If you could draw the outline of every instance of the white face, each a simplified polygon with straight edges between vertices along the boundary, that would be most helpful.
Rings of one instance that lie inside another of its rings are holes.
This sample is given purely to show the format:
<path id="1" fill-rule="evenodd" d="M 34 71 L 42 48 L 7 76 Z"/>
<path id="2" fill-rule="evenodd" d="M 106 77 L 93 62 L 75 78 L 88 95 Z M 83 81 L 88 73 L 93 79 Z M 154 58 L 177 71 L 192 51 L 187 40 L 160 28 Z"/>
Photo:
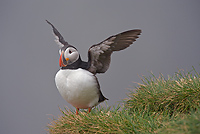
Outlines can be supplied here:
<path id="1" fill-rule="evenodd" d="M 71 64 L 78 60 L 79 56 L 79 55 L 78 51 L 74 48 L 73 47 L 69 47 L 65 50 L 64 55 L 64 57 L 67 58 L 69 58 L 69 63 L 67 64 Z"/>

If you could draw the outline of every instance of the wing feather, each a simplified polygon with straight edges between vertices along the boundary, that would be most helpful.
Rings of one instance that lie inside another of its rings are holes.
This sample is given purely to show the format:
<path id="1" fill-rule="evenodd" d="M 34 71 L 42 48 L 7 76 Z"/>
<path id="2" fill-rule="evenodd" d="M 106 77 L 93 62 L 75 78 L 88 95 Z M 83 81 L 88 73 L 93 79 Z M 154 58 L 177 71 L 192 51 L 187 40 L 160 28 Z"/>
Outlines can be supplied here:
<path id="1" fill-rule="evenodd" d="M 61 48 L 66 45 L 69 45 L 68 42 L 66 42 L 62 36 L 54 26 L 55 25 L 51 24 L 47 19 L 46 21 L 47 23 L 52 26 L 53 30 L 53 34 L 55 35 L 56 40 L 55 41 L 59 46 Z"/>
<path id="2" fill-rule="evenodd" d="M 89 66 L 88 70 L 94 74 L 99 73 L 103 73 L 107 71 L 109 67 L 111 58 L 111 53 L 112 55 L 113 51 L 119 51 L 124 49 L 128 47 L 137 39 L 141 32 L 141 30 L 137 29 L 133 30 L 126 31 L 110 37 L 98 44 L 94 45 L 89 48 L 88 55 Z"/>

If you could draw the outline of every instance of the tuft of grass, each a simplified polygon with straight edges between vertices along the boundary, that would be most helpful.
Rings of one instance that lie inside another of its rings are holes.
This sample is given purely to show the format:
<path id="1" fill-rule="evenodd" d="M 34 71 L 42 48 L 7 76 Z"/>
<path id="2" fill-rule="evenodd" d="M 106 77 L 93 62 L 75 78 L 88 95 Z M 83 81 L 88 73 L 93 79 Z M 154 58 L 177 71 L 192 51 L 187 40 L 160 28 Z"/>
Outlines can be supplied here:
<path id="1" fill-rule="evenodd" d="M 118 106 L 117 108 L 113 107 L 112 109 L 108 108 L 104 108 L 100 107 L 102 108 L 96 108 L 89 114 L 86 113 L 88 112 L 82 111 L 80 115 L 75 115 L 75 113 L 70 111 L 69 109 L 61 110 L 61 111 L 63 115 L 58 117 L 58 119 L 54 120 L 49 124 L 48 129 L 49 133 L 57 134 L 64 133 L 97 133 L 101 134 L 108 133 L 143 133 L 141 132 L 151 133 L 158 129 L 160 124 L 158 123 L 159 117 L 160 116 L 149 116 L 148 113 L 142 113 L 139 111 L 134 111 L 134 114 L 129 114 L 129 110 L 121 109 L 120 111 Z M 168 118 L 165 119 L 168 120 Z"/>
<path id="2" fill-rule="evenodd" d="M 130 116 L 129 116 L 128 112 L 124 111 L 120 111 L 118 107 L 110 109 L 111 108 L 102 108 L 104 107 L 99 108 L 97 107 L 89 114 L 86 113 L 88 112 L 82 111 L 79 115 L 75 115 L 75 113 L 70 111 L 69 109 L 61 110 L 63 116 L 60 116 L 58 119 L 51 122 L 51 125 L 47 126 L 49 127 L 49 132 L 52 133 L 115 133 L 124 132 L 128 133 L 132 132 L 136 132 Z"/>
<path id="3" fill-rule="evenodd" d="M 138 83 L 139 86 L 134 90 L 130 91 L 127 99 L 117 106 L 109 107 L 97 107 L 92 110 L 89 114 L 82 109 L 79 115 L 75 115 L 75 112 L 67 108 L 63 110 L 59 110 L 63 113 L 57 118 L 52 120 L 50 124 L 48 124 L 48 132 L 52 134 L 73 133 L 99 133 L 97 134 L 106 133 L 137 133 L 141 134 L 160 133 L 166 134 L 173 133 L 200 133 L 200 76 L 193 67 L 193 71 L 188 72 L 180 71 L 180 70 L 172 77 L 169 76 L 166 80 L 161 73 L 157 79 L 151 72 L 152 77 L 148 77 L 143 76 L 142 80 L 143 82 L 142 84 Z M 196 72 L 193 75 L 192 72 Z"/>
<path id="4" fill-rule="evenodd" d="M 191 110 L 196 110 L 200 105 L 200 80 L 199 76 L 200 76 L 196 71 L 194 76 L 191 72 L 185 73 L 181 71 L 177 72 L 174 77 L 172 77 L 168 76 L 168 79 L 165 79 L 161 73 L 158 79 L 152 73 L 152 77 L 148 78 L 144 76 L 142 80 L 143 84 L 138 83 L 139 87 L 137 87 L 136 92 L 131 91 L 129 95 L 129 99 L 125 102 L 126 106 L 132 109 L 136 109 L 135 108 L 143 110 L 144 109 L 149 112 L 154 112 L 161 113 L 166 112 L 171 114 L 171 115 L 175 113 L 190 113 Z"/>

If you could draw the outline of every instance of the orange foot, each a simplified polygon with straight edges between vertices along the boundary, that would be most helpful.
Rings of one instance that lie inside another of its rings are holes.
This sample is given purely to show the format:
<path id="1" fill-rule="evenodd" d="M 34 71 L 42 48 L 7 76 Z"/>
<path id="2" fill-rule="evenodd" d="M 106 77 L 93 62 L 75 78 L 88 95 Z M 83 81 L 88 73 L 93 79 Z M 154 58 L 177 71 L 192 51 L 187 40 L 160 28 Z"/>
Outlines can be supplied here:
<path id="1" fill-rule="evenodd" d="M 91 111 L 91 108 L 88 108 L 88 113 L 92 112 Z"/>
<path id="2" fill-rule="evenodd" d="M 76 115 L 80 114 L 77 112 L 79 112 L 79 108 L 76 108 Z"/>

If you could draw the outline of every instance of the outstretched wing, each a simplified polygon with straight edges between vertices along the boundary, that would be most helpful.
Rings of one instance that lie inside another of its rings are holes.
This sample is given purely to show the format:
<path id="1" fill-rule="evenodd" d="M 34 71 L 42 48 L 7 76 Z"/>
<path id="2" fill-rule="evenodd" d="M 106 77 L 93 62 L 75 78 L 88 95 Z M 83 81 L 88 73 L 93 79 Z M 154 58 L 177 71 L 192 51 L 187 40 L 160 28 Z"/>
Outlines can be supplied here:
<path id="1" fill-rule="evenodd" d="M 56 42 L 59 46 L 61 48 L 66 45 L 68 45 L 68 44 L 64 39 L 62 36 L 54 26 L 55 25 L 51 24 L 47 19 L 46 21 L 47 23 L 52 26 L 54 35 L 55 35 L 56 41 L 55 39 Z"/>
<path id="2" fill-rule="evenodd" d="M 137 29 L 133 30 L 126 31 L 110 37 L 98 44 L 94 45 L 89 48 L 88 55 L 89 68 L 88 69 L 90 72 L 94 74 L 99 73 L 103 73 L 107 71 L 109 67 L 111 58 L 111 55 L 113 51 L 119 51 L 124 49 L 128 47 L 137 39 L 141 32 L 141 30 Z"/>

